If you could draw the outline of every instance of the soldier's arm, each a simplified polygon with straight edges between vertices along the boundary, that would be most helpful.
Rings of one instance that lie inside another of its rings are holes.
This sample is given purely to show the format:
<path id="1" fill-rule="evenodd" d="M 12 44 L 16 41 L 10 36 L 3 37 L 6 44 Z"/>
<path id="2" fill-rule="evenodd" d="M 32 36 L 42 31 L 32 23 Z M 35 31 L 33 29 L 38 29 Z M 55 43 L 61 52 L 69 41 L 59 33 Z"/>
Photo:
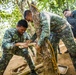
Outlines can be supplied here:
<path id="1" fill-rule="evenodd" d="M 27 40 L 29 40 L 27 42 L 29 43 L 34 42 L 37 37 L 36 33 L 33 33 L 35 34 L 31 37 L 27 36 Z"/>
<path id="2" fill-rule="evenodd" d="M 28 34 L 25 35 L 26 36 L 26 40 L 29 40 L 30 42 L 28 42 L 28 43 L 30 43 L 34 41 L 34 39 L 31 39 L 31 37 Z M 29 46 L 29 47 L 34 56 L 35 54 L 32 46 Z M 35 37 L 35 36 L 34 37 Z M 26 42 L 27 43 L 27 42 Z"/>
<path id="3" fill-rule="evenodd" d="M 36 37 L 37 39 L 37 36 L 35 32 L 34 34 L 31 38 L 31 40 L 32 42 L 35 41 Z"/>
<path id="4" fill-rule="evenodd" d="M 6 30 L 6 31 L 3 38 L 2 44 L 2 48 L 7 49 L 13 49 L 14 47 L 14 42 L 11 42 L 12 37 L 10 32 L 8 31 L 10 30 Z"/>
<path id="5" fill-rule="evenodd" d="M 43 13 L 40 14 L 41 23 L 40 23 L 42 26 L 42 30 L 39 41 L 38 40 L 38 45 L 41 46 L 45 38 L 48 38 L 50 35 L 50 19 L 48 15 Z"/>

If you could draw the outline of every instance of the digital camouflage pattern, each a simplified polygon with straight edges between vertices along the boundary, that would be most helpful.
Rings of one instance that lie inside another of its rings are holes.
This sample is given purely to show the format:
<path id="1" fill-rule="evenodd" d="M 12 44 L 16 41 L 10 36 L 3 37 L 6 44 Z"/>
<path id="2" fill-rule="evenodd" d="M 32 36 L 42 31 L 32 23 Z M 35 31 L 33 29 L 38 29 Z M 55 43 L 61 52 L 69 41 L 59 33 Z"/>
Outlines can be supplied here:
<path id="1" fill-rule="evenodd" d="M 40 26 L 41 28 L 40 27 L 41 31 L 40 39 L 38 41 L 38 45 L 41 46 L 42 46 L 43 42 L 45 38 L 49 38 L 49 37 L 52 31 L 56 36 L 55 35 L 51 41 L 53 47 L 55 51 L 56 59 L 57 57 L 57 52 L 58 46 L 60 39 L 62 40 L 69 51 L 69 53 L 72 59 L 75 69 L 76 69 L 76 43 L 75 43 L 73 34 L 71 28 L 69 24 L 66 20 L 55 14 L 47 12 L 40 12 Z M 35 40 L 37 36 L 36 33 L 35 33 L 33 37 L 30 39 Z"/>
<path id="2" fill-rule="evenodd" d="M 22 56 L 25 58 L 31 70 L 34 70 L 35 67 L 33 62 L 32 61 L 28 51 L 28 49 L 24 48 L 26 49 L 20 49 L 19 47 L 15 47 L 14 44 L 20 42 L 24 42 L 29 39 L 31 38 L 29 36 L 26 32 L 22 35 L 20 35 L 17 30 L 18 29 L 11 28 L 13 29 L 10 29 L 6 30 L 3 40 L 2 44 L 3 52 L 0 62 L 0 75 L 3 75 L 3 73 L 6 68 L 8 64 L 8 63 L 12 57 L 13 55 L 14 54 Z"/>

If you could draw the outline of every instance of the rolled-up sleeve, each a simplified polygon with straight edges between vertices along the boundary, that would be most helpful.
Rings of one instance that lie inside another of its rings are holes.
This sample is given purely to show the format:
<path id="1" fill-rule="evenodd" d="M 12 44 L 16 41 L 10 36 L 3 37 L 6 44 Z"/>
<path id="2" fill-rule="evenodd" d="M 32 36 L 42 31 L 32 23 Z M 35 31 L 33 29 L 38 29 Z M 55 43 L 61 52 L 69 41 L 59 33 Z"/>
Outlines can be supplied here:
<path id="1" fill-rule="evenodd" d="M 13 49 L 14 47 L 14 42 L 11 42 L 12 37 L 9 31 L 7 29 L 4 35 L 4 37 L 2 43 L 2 48 L 5 49 Z"/>
<path id="2" fill-rule="evenodd" d="M 41 46 L 45 38 L 48 38 L 50 35 L 50 19 L 49 15 L 45 13 L 41 13 L 40 16 L 41 23 L 40 21 L 40 23 L 42 27 L 42 30 L 39 41 L 38 40 L 38 45 Z"/>

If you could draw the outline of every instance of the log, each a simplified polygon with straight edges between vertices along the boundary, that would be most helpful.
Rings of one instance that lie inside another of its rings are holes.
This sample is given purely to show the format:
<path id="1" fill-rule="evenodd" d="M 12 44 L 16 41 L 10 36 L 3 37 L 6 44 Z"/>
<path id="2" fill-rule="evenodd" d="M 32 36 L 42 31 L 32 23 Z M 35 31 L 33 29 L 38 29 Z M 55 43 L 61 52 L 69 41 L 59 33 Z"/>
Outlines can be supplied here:
<path id="1" fill-rule="evenodd" d="M 37 44 L 35 43 L 29 43 L 28 46 L 35 46 Z M 23 46 L 19 46 L 19 48 L 25 48 Z"/>
<path id="2" fill-rule="evenodd" d="M 17 75 L 26 75 L 30 73 L 30 69 L 26 69 L 28 70 L 24 70 L 26 71 Z M 36 70 L 37 70 L 42 67 L 43 67 L 43 63 L 42 63 L 38 65 L 37 65 L 35 69 Z"/>

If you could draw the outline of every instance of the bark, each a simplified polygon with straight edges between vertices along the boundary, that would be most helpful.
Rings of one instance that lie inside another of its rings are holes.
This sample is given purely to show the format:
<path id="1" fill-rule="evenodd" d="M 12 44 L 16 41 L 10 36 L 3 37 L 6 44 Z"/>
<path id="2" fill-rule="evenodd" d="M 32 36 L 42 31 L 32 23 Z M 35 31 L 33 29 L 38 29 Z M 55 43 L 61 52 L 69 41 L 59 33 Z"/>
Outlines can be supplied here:
<path id="1" fill-rule="evenodd" d="M 22 13 L 22 17 L 23 15 L 25 10 L 25 6 L 27 2 L 27 0 L 20 0 L 22 1 L 16 0 L 16 2 L 19 8 L 21 13 Z"/>

